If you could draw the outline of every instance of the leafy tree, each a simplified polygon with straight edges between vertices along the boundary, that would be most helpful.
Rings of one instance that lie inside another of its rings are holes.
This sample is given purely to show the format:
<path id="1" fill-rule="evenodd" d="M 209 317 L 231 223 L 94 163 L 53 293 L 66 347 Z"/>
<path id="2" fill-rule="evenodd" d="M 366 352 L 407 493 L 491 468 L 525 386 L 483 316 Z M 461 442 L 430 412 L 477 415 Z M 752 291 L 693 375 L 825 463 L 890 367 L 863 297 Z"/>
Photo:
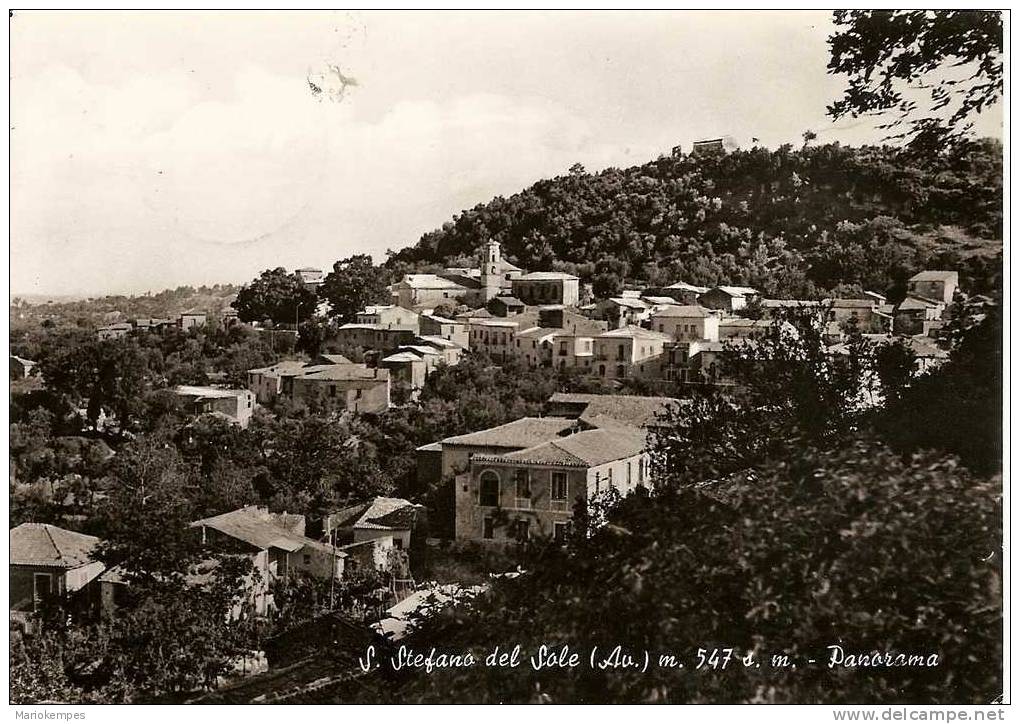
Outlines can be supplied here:
<path id="1" fill-rule="evenodd" d="M 390 297 L 387 287 L 389 275 L 385 268 L 376 266 L 369 255 L 359 254 L 337 261 L 319 289 L 319 296 L 328 302 L 331 314 L 341 323 L 352 321 L 357 313 L 369 304 L 388 302 Z"/>
<path id="2" fill-rule="evenodd" d="M 903 129 L 897 136 L 932 151 L 965 137 L 972 125 L 970 118 L 998 100 L 1002 93 L 1003 55 L 1002 18 L 1000 12 L 975 10 L 928 11 L 924 10 L 839 10 L 834 12 L 836 31 L 829 39 L 831 58 L 828 67 L 830 73 L 848 75 L 848 85 L 842 98 L 828 107 L 831 117 L 896 114 L 883 128 Z M 928 95 L 929 108 L 918 108 L 918 98 L 922 95 Z"/>
<path id="3" fill-rule="evenodd" d="M 106 340 L 89 339 L 75 345 L 59 348 L 42 360 L 40 366 L 47 387 L 60 396 L 65 405 L 73 409 L 85 404 L 87 419 L 95 426 L 101 413 L 112 414 L 123 428 L 130 426 L 133 418 L 140 410 L 141 397 L 150 384 L 150 363 L 153 357 L 133 340 Z"/>
<path id="4" fill-rule="evenodd" d="M 307 288 L 299 276 L 288 272 L 281 266 L 264 272 L 249 284 L 240 289 L 232 306 L 237 310 L 239 318 L 245 322 L 260 322 L 269 320 L 276 324 L 293 324 L 309 318 L 315 313 L 317 301 L 315 293 Z"/>

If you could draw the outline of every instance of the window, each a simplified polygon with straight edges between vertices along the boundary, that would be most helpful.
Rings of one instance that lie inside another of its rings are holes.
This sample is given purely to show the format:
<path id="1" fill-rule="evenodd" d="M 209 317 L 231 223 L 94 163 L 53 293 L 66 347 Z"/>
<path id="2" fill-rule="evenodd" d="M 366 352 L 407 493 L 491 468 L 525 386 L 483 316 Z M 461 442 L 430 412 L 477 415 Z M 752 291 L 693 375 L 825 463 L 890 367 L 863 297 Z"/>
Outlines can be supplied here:
<path id="1" fill-rule="evenodd" d="M 311 555 L 309 554 L 304 554 L 303 557 L 303 563 L 306 567 L 307 566 L 311 564 Z"/>
<path id="2" fill-rule="evenodd" d="M 601 483 L 601 473 L 596 471 L 595 478 L 595 493 L 598 494 L 600 493 Z"/>
<path id="3" fill-rule="evenodd" d="M 402 538 L 396 537 L 393 539 L 394 547 L 398 550 L 402 550 L 403 546 L 403 542 Z"/>
<path id="4" fill-rule="evenodd" d="M 492 517 L 485 517 L 483 520 L 483 539 L 492 539 L 494 536 L 494 521 Z"/>
<path id="5" fill-rule="evenodd" d="M 530 521 L 521 519 L 514 522 L 514 536 L 517 540 L 524 541 L 529 540 L 530 530 Z"/>
<path id="6" fill-rule="evenodd" d="M 632 462 L 628 460 L 627 467 L 627 481 L 628 487 L 632 482 Z"/>
<path id="7" fill-rule="evenodd" d="M 610 488 L 613 488 L 613 469 L 610 467 L 608 471 L 607 480 L 608 480 L 608 484 Z"/>
<path id="8" fill-rule="evenodd" d="M 493 470 L 487 470 L 481 474 L 480 481 L 480 505 L 484 506 L 495 507 L 499 505 L 499 477 Z"/>
<path id="9" fill-rule="evenodd" d="M 570 527 L 570 522 L 554 522 L 553 527 L 553 538 L 556 543 L 564 543 L 569 533 Z"/>
<path id="10" fill-rule="evenodd" d="M 50 574 L 46 573 L 33 573 L 33 605 L 36 609 L 52 594 L 52 578 Z"/>
<path id="11" fill-rule="evenodd" d="M 625 359 L 625 344 L 618 344 L 617 359 L 621 360 Z"/>
<path id="12" fill-rule="evenodd" d="M 567 498 L 567 476 L 565 472 L 552 472 L 552 482 L 551 499 L 557 501 L 565 501 Z"/>
<path id="13" fill-rule="evenodd" d="M 355 394 L 355 399 L 360 399 L 362 396 L 362 389 L 358 388 L 360 389 L 356 389 Z"/>
<path id="14" fill-rule="evenodd" d="M 644 482 L 645 474 L 645 457 L 640 457 L 639 461 L 638 480 L 639 484 Z"/>
<path id="15" fill-rule="evenodd" d="M 516 490 L 516 498 L 531 498 L 530 487 L 529 470 L 521 468 L 517 470 L 515 474 Z"/>
<path id="16" fill-rule="evenodd" d="M 336 397 L 336 385 L 330 385 L 329 392 L 329 396 L 332 397 Z"/>

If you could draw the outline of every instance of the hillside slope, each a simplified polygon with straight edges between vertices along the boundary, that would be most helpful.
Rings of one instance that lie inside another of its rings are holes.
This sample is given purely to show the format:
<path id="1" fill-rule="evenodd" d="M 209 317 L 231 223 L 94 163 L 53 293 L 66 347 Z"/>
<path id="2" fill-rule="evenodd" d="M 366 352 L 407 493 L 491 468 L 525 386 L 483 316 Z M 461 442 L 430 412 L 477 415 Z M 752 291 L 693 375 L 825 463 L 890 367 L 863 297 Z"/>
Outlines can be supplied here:
<path id="1" fill-rule="evenodd" d="M 466 211 L 389 259 L 391 269 L 432 264 L 456 264 L 489 237 L 499 240 L 511 261 L 531 270 L 559 269 L 574 272 L 606 293 L 625 280 L 662 284 L 682 279 L 695 284 L 749 284 L 777 296 L 816 296 L 848 285 L 896 294 L 914 269 L 936 266 L 960 269 L 966 289 L 987 292 L 999 285 L 1002 217 L 1002 147 L 997 141 L 983 139 L 953 157 L 918 159 L 892 147 L 846 147 L 834 144 L 803 148 L 753 149 L 718 157 L 670 156 L 626 169 L 609 169 L 592 175 L 576 165 L 568 175 L 540 181 L 509 198 L 499 197 Z"/>

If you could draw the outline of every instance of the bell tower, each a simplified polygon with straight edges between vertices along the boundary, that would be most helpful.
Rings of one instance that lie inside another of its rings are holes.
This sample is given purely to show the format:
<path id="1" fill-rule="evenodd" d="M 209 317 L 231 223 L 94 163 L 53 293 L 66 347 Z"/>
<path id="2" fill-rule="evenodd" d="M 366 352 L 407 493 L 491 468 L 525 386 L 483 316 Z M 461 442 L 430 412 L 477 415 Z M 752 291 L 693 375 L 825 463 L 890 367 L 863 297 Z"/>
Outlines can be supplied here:
<path id="1" fill-rule="evenodd" d="M 503 276 L 504 272 L 499 241 L 489 239 L 481 248 L 479 255 L 479 263 L 481 274 L 480 279 L 485 303 L 499 294 L 503 284 Z"/>

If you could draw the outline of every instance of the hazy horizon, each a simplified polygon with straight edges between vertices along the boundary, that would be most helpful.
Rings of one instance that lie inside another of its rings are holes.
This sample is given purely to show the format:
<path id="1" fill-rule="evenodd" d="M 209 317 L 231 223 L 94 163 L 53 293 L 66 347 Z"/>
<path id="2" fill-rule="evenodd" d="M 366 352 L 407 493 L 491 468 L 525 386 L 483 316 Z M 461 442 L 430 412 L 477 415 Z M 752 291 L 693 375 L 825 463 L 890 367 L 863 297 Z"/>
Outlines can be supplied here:
<path id="1" fill-rule="evenodd" d="M 870 120 L 830 121 L 824 107 L 840 95 L 844 79 L 826 75 L 830 12 L 719 12 L 407 12 L 141 13 L 18 12 L 11 20 L 11 297 L 140 294 L 186 285 L 241 284 L 268 267 L 330 266 L 339 257 L 406 247 L 465 209 L 522 190 L 539 179 L 564 174 L 575 161 L 592 171 L 643 163 L 698 138 L 731 134 L 746 148 L 753 136 L 769 147 L 799 142 L 805 129 L 818 133 L 817 143 L 878 144 L 885 134 Z M 977 135 L 1001 137 L 1001 102 L 975 120 Z"/>

